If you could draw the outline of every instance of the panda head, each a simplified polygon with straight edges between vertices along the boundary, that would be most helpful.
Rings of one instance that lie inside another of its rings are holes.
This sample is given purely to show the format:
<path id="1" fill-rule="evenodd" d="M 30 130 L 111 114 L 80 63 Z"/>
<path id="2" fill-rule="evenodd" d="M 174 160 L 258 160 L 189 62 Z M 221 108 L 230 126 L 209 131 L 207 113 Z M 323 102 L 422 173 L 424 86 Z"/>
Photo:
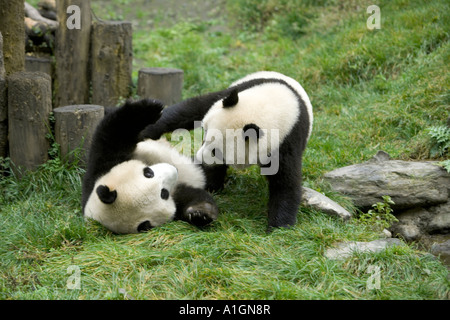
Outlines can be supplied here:
<path id="1" fill-rule="evenodd" d="M 85 207 L 85 216 L 94 219 L 113 232 L 121 234 L 143 232 L 173 220 L 177 208 L 171 195 L 178 178 L 177 170 L 174 166 L 164 163 L 149 166 L 139 160 L 130 160 L 115 166 L 97 181 Z"/>
<path id="2" fill-rule="evenodd" d="M 253 112 L 253 105 L 260 103 L 254 99 L 251 92 L 239 92 L 233 89 L 226 98 L 215 103 L 207 114 L 203 119 L 204 137 L 204 143 L 196 154 L 197 159 L 206 164 L 223 164 L 232 165 L 239 168 L 245 167 L 252 164 L 259 164 L 260 162 L 258 151 L 261 145 L 265 146 L 265 152 L 270 153 L 270 145 L 267 145 L 268 137 L 268 130 L 262 128 L 260 123 L 261 117 Z"/>

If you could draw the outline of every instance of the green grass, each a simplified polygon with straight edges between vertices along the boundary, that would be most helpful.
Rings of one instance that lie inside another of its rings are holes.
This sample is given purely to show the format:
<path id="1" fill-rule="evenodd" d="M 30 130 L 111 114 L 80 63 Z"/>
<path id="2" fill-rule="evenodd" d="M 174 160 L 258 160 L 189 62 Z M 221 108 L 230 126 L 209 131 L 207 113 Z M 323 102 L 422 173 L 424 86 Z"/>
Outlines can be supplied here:
<path id="1" fill-rule="evenodd" d="M 226 192 L 216 196 L 223 213 L 214 225 L 202 231 L 184 222 L 174 222 L 145 234 L 117 236 L 112 234 L 94 222 L 84 222 L 78 213 L 77 200 L 80 190 L 78 178 L 81 171 L 75 168 L 65 170 L 65 178 L 49 175 L 59 168 L 49 166 L 23 178 L 22 185 L 7 185 L 10 191 L 9 202 L 1 209 L 4 216 L 0 233 L 2 273 L 0 279 L 1 297 L 5 299 L 124 299 L 123 290 L 133 299 L 429 299 L 444 298 L 448 293 L 447 270 L 436 259 L 411 247 L 393 248 L 379 254 L 356 255 L 346 261 L 330 261 L 323 256 L 324 250 L 336 241 L 353 240 L 363 241 L 376 239 L 377 235 L 354 223 L 344 223 L 320 213 L 302 208 L 297 227 L 289 230 L 276 230 L 270 234 L 265 234 L 266 220 L 263 215 L 264 205 L 259 202 L 266 192 L 260 191 L 265 182 L 252 172 L 245 176 L 234 174 L 228 184 Z M 381 288 L 376 290 L 367 290 L 367 284 L 370 274 L 366 271 L 371 264 L 381 268 Z M 70 266 L 77 266 L 81 272 L 81 289 L 68 289 L 67 284 L 72 274 L 67 272 Z M 257 195 L 243 194 L 242 189 Z M 52 184 L 52 191 L 43 191 Z"/>
<path id="2" fill-rule="evenodd" d="M 324 251 L 338 241 L 369 241 L 379 238 L 378 233 L 356 221 L 345 223 L 319 212 L 300 207 L 296 227 L 266 234 L 267 184 L 254 167 L 243 172 L 231 170 L 225 190 L 214 195 L 220 209 L 219 219 L 207 229 L 200 230 L 184 222 L 173 222 L 144 234 L 119 236 L 111 233 L 95 222 L 84 221 L 80 214 L 81 180 L 84 170 L 77 166 L 62 164 L 53 152 L 54 160 L 20 179 L 10 175 L 0 178 L 0 299 L 370 299 L 449 299 L 448 270 L 441 262 L 412 244 L 391 248 L 379 254 L 356 254 L 344 261 L 331 261 L 324 257 Z M 271 1 L 239 0 L 217 1 L 221 8 L 206 21 L 191 19 L 172 19 L 162 11 L 143 10 L 144 1 L 113 0 L 92 2 L 96 14 L 102 19 L 128 19 L 134 22 L 134 81 L 140 68 L 146 66 L 182 68 L 185 73 L 183 98 L 223 88 L 248 73 L 260 70 L 275 70 L 296 78 L 309 94 L 315 111 L 315 125 L 304 158 L 304 184 L 324 193 L 351 210 L 356 210 L 347 199 L 330 191 L 320 178 L 326 171 L 367 160 L 381 149 L 398 159 L 429 159 L 433 144 L 428 133 L 428 128 L 445 124 L 450 110 L 449 36 L 450 6 L 447 1 L 374 1 L 381 7 L 382 23 L 380 30 L 369 31 L 366 27 L 366 1 L 309 1 L 289 0 Z M 367 288 L 370 266 L 380 267 L 380 288 L 372 290 Z M 67 271 L 70 265 L 80 269 L 81 289 L 68 289 L 67 284 L 74 276 Z M 2 168 L 9 172 L 7 161 L 3 160 Z M 437 160 L 449 159 L 447 152 Z"/>

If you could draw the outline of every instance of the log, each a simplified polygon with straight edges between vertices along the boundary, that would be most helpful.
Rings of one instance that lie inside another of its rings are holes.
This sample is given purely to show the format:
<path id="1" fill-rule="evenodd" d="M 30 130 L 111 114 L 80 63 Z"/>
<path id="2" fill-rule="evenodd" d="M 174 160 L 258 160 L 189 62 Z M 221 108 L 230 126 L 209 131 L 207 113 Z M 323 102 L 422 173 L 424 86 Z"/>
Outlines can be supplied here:
<path id="1" fill-rule="evenodd" d="M 55 50 L 56 64 L 55 73 L 56 79 L 55 88 L 56 92 L 55 99 L 55 107 L 70 105 L 84 104 L 89 102 L 90 77 L 89 66 L 89 57 L 91 25 L 91 11 L 90 0 L 59 0 L 57 3 L 57 12 L 60 23 L 56 33 L 56 46 Z M 68 8 L 72 5 L 76 6 L 81 10 L 67 13 Z"/>
<path id="2" fill-rule="evenodd" d="M 37 21 L 32 19 L 33 18 L 25 17 L 24 20 L 25 27 L 25 31 L 28 36 L 35 37 L 42 37 L 46 34 L 48 34 L 52 31 L 47 24 L 41 21 Z"/>
<path id="3" fill-rule="evenodd" d="M 143 68 L 139 70 L 138 81 L 138 90 L 137 92 L 140 98 L 149 98 L 161 100 L 163 102 L 167 105 L 171 105 L 180 102 L 182 98 L 183 74 L 183 70 L 170 68 Z"/>
<path id="4" fill-rule="evenodd" d="M 54 0 L 43 0 L 38 3 L 39 13 L 44 17 L 53 20 L 57 20 L 56 7 L 56 1 Z"/>
<path id="5" fill-rule="evenodd" d="M 92 84 L 92 103 L 107 106 L 114 106 L 118 104 L 121 98 L 127 98 L 131 95 L 132 79 L 132 60 L 133 56 L 132 49 L 132 24 L 129 22 L 94 22 L 92 27 L 91 44 L 92 74 L 91 72 Z"/>
<path id="6" fill-rule="evenodd" d="M 7 91 L 6 72 L 4 64 L 3 55 L 3 39 L 1 31 L 0 34 L 0 157 L 7 157 Z"/>
<path id="7" fill-rule="evenodd" d="M 41 0 L 40 2 L 39 0 L 38 6 L 40 10 L 43 10 L 56 11 L 56 0 Z"/>
<path id="8" fill-rule="evenodd" d="M 16 72 L 23 71 L 25 63 L 25 38 L 24 15 L 24 4 L 23 0 L 0 0 L 0 31 L 3 35 L 4 55 L 4 59 L 6 74 L 10 75 Z"/>
<path id="9" fill-rule="evenodd" d="M 97 105 L 73 105 L 54 109 L 55 121 L 55 136 L 56 142 L 61 146 L 61 156 L 65 161 L 72 162 L 77 161 L 74 151 L 79 150 L 80 152 L 78 158 L 82 162 L 78 164 L 85 165 L 87 162 L 88 156 L 88 152 L 91 142 L 93 134 L 97 125 L 104 116 L 104 107 Z"/>
<path id="10" fill-rule="evenodd" d="M 51 79 L 49 75 L 39 72 L 18 72 L 8 77 L 8 118 L 9 140 L 9 150 L 11 161 L 14 165 L 13 169 L 15 173 L 20 175 L 25 170 L 34 170 L 40 165 L 46 162 L 48 158 L 49 143 L 45 136 L 50 130 L 49 120 L 49 116 L 52 109 L 51 99 L 52 95 L 51 88 Z"/>
<path id="11" fill-rule="evenodd" d="M 53 20 L 48 19 L 42 16 L 37 9 L 36 9 L 32 6 L 26 2 L 24 4 L 25 15 L 35 21 L 44 23 L 44 24 L 48 26 L 49 30 L 53 31 L 57 29 L 58 27 L 58 22 Z"/>

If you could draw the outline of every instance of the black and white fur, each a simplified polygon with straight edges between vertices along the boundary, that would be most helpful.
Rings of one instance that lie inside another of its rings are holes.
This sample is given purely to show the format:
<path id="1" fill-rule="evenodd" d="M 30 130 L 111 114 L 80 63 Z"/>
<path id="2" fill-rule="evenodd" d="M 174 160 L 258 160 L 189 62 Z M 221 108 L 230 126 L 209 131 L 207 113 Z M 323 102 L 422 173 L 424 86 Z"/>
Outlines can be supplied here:
<path id="1" fill-rule="evenodd" d="M 160 120 L 146 128 L 142 133 L 142 137 L 158 138 L 160 134 L 174 130 L 178 128 L 192 129 L 196 120 L 203 120 L 206 129 L 235 129 L 240 128 L 244 130 L 251 129 L 261 132 L 257 129 L 278 129 L 280 133 L 280 139 L 278 145 L 270 146 L 278 151 L 278 170 L 275 174 L 266 176 L 269 183 L 268 220 L 269 229 L 276 227 L 288 227 L 295 224 L 301 198 L 302 162 L 302 156 L 311 132 L 313 120 L 312 106 L 308 96 L 300 84 L 293 79 L 279 73 L 262 71 L 247 76 L 235 82 L 227 89 L 202 96 L 192 98 L 165 109 Z M 209 189 L 216 190 L 223 187 L 228 164 L 224 156 L 225 164 L 207 168 L 207 184 Z M 226 142 L 224 137 L 224 150 Z M 257 139 L 262 137 L 258 134 Z"/>
<path id="2" fill-rule="evenodd" d="M 107 228 L 116 233 L 133 233 L 145 231 L 175 219 L 187 221 L 198 226 L 206 225 L 217 218 L 218 209 L 211 195 L 205 190 L 206 178 L 203 169 L 188 158 L 181 155 L 164 140 L 148 140 L 139 142 L 139 134 L 145 127 L 156 122 L 160 118 L 163 105 L 157 100 L 141 100 L 136 102 L 128 102 L 118 109 L 110 109 L 96 129 L 90 148 L 87 170 L 83 180 L 82 197 L 82 205 L 84 216 L 98 221 Z"/>

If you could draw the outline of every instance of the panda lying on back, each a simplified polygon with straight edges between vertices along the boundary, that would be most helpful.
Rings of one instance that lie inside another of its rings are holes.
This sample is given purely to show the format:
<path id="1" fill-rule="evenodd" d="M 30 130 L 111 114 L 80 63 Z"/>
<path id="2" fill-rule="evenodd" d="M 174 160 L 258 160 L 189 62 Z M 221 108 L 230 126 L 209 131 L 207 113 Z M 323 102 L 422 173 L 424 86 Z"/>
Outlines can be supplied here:
<path id="1" fill-rule="evenodd" d="M 83 180 L 82 193 L 82 204 L 84 216 L 98 221 L 107 228 L 116 233 L 135 233 L 145 231 L 175 219 L 183 220 L 198 226 L 203 226 L 216 219 L 218 214 L 218 209 L 211 195 L 205 190 L 206 178 L 203 169 L 188 158 L 181 155 L 165 141 L 148 140 L 139 142 L 139 133 L 148 125 L 153 123 L 159 119 L 163 107 L 161 103 L 155 100 L 142 100 L 135 102 L 128 102 L 123 106 L 108 113 L 96 128 L 91 145 L 86 173 Z"/>
<path id="2" fill-rule="evenodd" d="M 216 190 L 223 187 L 228 164 L 239 167 L 257 163 L 263 169 L 274 169 L 265 171 L 269 184 L 268 221 L 269 230 L 275 227 L 288 227 L 295 224 L 301 197 L 301 183 L 302 155 L 312 130 L 313 117 L 311 104 L 308 95 L 297 81 L 280 73 L 263 71 L 251 74 L 235 82 L 225 90 L 189 99 L 165 109 L 160 119 L 154 124 L 148 126 L 141 135 L 142 137 L 156 139 L 162 134 L 179 128 L 192 129 L 195 121 L 202 120 L 205 131 L 204 144 L 196 155 L 207 164 L 213 164 L 206 170 L 208 190 Z M 265 159 L 259 157 L 265 153 Z"/>

